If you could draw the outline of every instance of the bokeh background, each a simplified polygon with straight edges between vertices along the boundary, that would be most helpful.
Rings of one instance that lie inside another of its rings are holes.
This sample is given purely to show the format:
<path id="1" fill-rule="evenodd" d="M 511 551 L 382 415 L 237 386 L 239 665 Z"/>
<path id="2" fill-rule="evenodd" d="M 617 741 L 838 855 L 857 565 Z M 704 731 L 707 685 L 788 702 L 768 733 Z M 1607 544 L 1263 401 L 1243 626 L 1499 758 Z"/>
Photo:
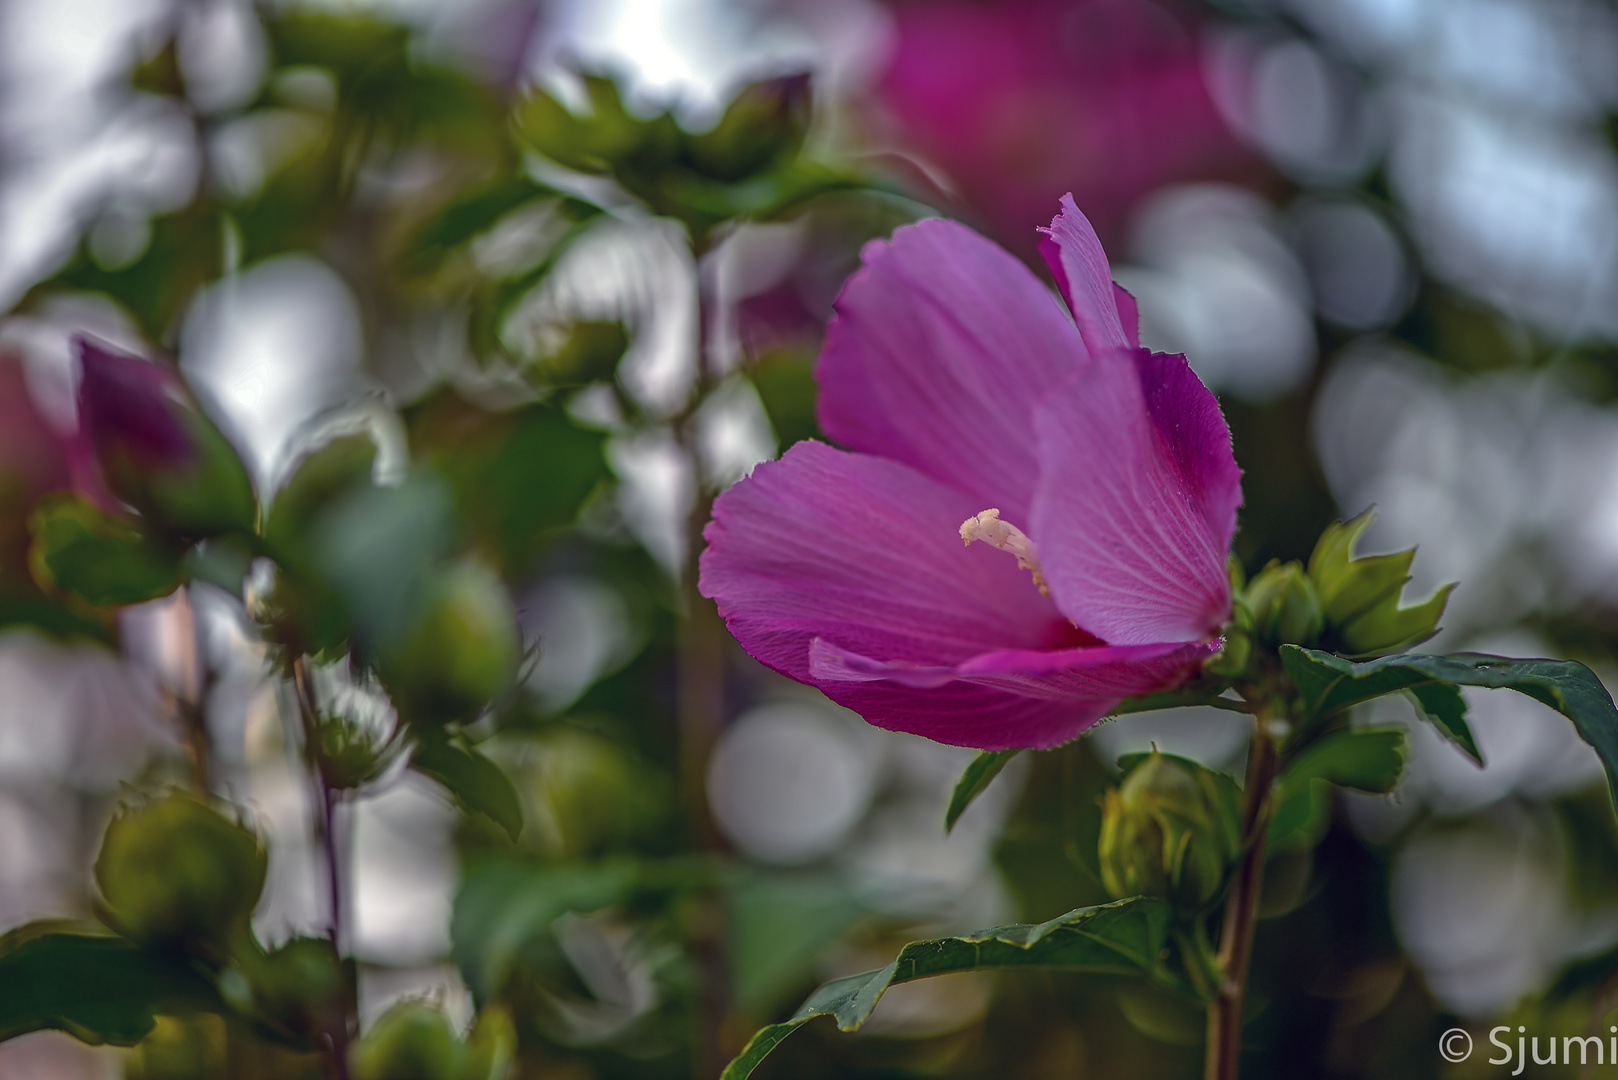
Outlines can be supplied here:
<path id="1" fill-rule="evenodd" d="M 477 993 L 515 1003 L 523 1078 L 691 1077 L 824 978 L 884 964 L 902 940 L 1051 915 L 1106 898 L 1094 872 L 1097 801 L 1119 754 L 1156 744 L 1235 771 L 1245 750 L 1240 717 L 1191 710 L 1118 720 L 1063 750 L 1022 758 L 947 836 L 942 807 L 969 753 L 879 731 L 755 665 L 725 640 L 693 658 L 692 519 L 719 488 L 814 429 L 811 364 L 831 302 L 865 241 L 927 212 L 960 217 L 1028 259 L 1061 194 L 1073 191 L 1140 304 L 1145 343 L 1183 353 L 1223 401 L 1247 483 L 1237 550 L 1248 566 L 1306 555 L 1326 522 L 1377 505 L 1371 548 L 1420 547 L 1412 596 L 1459 581 L 1436 649 L 1566 656 L 1618 673 L 1618 10 L 1599 0 L 486 0 L 300 5 L 239 0 L 0 0 L 0 927 L 90 908 L 86 869 L 111 806 L 171 774 L 180 749 L 168 703 L 195 690 L 203 650 L 220 789 L 247 806 L 271 844 L 271 886 L 254 924 L 269 942 L 322 923 L 311 808 L 261 642 L 230 600 L 201 589 L 90 625 L 42 595 L 27 573 L 25 520 L 34 497 L 74 482 L 72 332 L 173 354 L 267 491 L 321 425 L 363 423 L 391 455 L 466 463 L 464 515 L 490 529 L 537 658 L 509 724 L 484 745 L 520 784 L 527 827 L 515 846 L 466 820 L 430 785 L 404 775 L 351 810 L 352 926 L 365 1017 L 403 994 L 431 994 L 463 1018 Z M 1343 796 L 1320 846 L 1272 862 L 1254 966 L 1251 1077 L 1463 1077 L 1490 1071 L 1440 1060 L 1436 1036 L 1453 1025 L 1578 1033 L 1605 1016 L 1618 983 L 1618 838 L 1596 760 L 1563 719 L 1524 698 L 1469 691 L 1485 769 L 1415 726 L 1407 776 L 1392 797 Z M 770 1059 L 767 1077 L 1195 1077 L 1199 1019 L 1133 985 L 1094 978 L 967 975 L 895 989 L 858 1037 L 813 1024 Z M 703 243 L 623 189 L 512 147 L 505 115 L 533 83 L 582 103 L 580 71 L 613 76 L 633 113 L 710 127 L 740 84 L 764 76 L 812 73 L 811 157 L 871 182 Z M 41 1033 L 0 1046 L 0 1075 L 26 1079 L 123 1076 L 129 1055 Z M 453 236 L 422 231 L 490 178 L 576 187 L 601 213 L 520 191 Z M 503 902 L 539 927 L 488 966 L 477 933 Z M 524 420 L 534 401 L 562 404 L 586 439 L 559 442 Z M 601 868 L 643 867 L 634 895 L 585 900 Z M 677 882 L 697 861 L 722 867 L 716 894 L 694 901 Z M 545 508 L 583 485 L 579 525 L 558 531 Z M 361 685 L 328 689 L 383 714 Z M 1402 702 L 1366 719 L 1412 724 Z"/>

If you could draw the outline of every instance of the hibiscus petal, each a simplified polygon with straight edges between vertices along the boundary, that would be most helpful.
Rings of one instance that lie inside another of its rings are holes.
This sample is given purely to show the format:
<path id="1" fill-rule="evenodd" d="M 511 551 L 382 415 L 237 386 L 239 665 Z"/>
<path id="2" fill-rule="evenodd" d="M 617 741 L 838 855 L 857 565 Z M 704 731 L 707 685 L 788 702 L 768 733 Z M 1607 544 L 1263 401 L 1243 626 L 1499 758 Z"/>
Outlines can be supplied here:
<path id="1" fill-rule="evenodd" d="M 986 749 L 1053 746 L 1076 736 L 1113 708 L 1121 699 L 1176 686 L 1195 673 L 1216 647 L 1208 643 L 1163 643 L 1133 646 L 1099 646 L 1046 650 L 997 650 L 949 667 L 879 661 L 815 638 L 810 647 L 811 672 L 817 685 L 833 700 L 854 709 L 877 726 L 910 732 L 940 741 Z M 957 708 L 960 698 L 974 703 L 971 713 Z"/>
<path id="2" fill-rule="evenodd" d="M 1038 466 L 1030 433 L 1034 410 L 1047 393 L 1073 373 L 1085 347 L 1061 305 L 1024 265 L 989 240 L 954 222 L 929 220 L 898 229 L 891 241 L 874 241 L 863 250 L 863 267 L 850 278 L 840 296 L 815 373 L 821 389 L 817 410 L 822 430 L 849 448 L 898 460 L 972 496 L 978 510 L 996 506 L 1014 523 L 1025 522 Z"/>
<path id="3" fill-rule="evenodd" d="M 763 464 L 719 497 L 705 535 L 710 545 L 700 558 L 700 590 L 715 600 L 731 631 L 752 656 L 794 678 L 812 682 L 809 645 L 818 636 L 859 654 L 927 666 L 951 666 L 986 651 L 1005 648 L 1035 649 L 1054 642 L 1066 622 L 1011 557 L 982 544 L 964 547 L 957 530 L 978 508 L 973 498 L 942 485 L 901 464 L 808 441 L 795 445 L 780 461 Z"/>
<path id="4" fill-rule="evenodd" d="M 1031 533 L 1057 606 L 1072 621 L 1114 645 L 1197 640 L 1216 636 L 1229 613 L 1230 597 L 1226 558 L 1241 498 L 1240 475 L 1232 454 L 1229 431 L 1215 400 L 1181 357 L 1135 351 L 1090 359 L 1085 370 L 1054 393 L 1035 419 L 1042 467 L 1031 519 Z"/>
<path id="5" fill-rule="evenodd" d="M 1088 349 L 1092 354 L 1103 354 L 1138 344 L 1138 316 L 1133 299 L 1129 297 L 1130 318 L 1127 323 L 1121 316 L 1119 301 L 1128 294 L 1114 285 L 1108 260 L 1095 231 L 1069 194 L 1062 197 L 1060 211 L 1048 228 L 1040 229 L 1046 236 L 1040 243 L 1040 251 L 1054 275 Z"/>
<path id="6" fill-rule="evenodd" d="M 1137 301 L 1134 296 L 1121 286 L 1114 284 L 1113 288 L 1115 301 L 1119 315 L 1122 328 L 1129 347 L 1134 348 L 1140 347 L 1139 328 L 1140 319 Z"/>

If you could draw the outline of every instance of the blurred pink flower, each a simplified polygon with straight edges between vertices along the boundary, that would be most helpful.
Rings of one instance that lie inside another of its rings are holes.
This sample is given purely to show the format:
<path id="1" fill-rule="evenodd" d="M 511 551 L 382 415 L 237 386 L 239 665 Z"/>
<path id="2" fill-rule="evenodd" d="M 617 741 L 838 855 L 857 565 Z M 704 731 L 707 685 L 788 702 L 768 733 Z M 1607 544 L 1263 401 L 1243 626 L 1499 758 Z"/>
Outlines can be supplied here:
<path id="1" fill-rule="evenodd" d="M 0 591 L 31 588 L 26 557 L 28 542 L 26 523 L 34 500 L 47 492 L 69 486 L 69 458 L 64 439 L 45 421 L 29 393 L 21 357 L 0 353 Z"/>
<path id="2" fill-rule="evenodd" d="M 1175 686 L 1195 674 L 1213 650 L 1231 606 L 1226 557 L 1241 500 L 1240 477 L 1219 405 L 1182 358 L 1139 349 L 1133 300 L 1113 285 L 1106 257 L 1088 222 L 1068 197 L 1040 247 L 1068 303 L 1066 312 L 1025 265 L 983 237 L 952 221 L 926 220 L 869 245 L 839 299 L 816 370 L 819 426 L 853 453 L 806 440 L 727 490 L 716 502 L 701 563 L 700 591 L 714 599 L 731 632 L 755 658 L 888 728 L 982 749 L 1055 745 L 1079 734 L 1125 698 Z"/>
<path id="3" fill-rule="evenodd" d="M 1004 239 L 1019 247 L 1059 194 L 1071 190 L 1104 237 L 1114 239 L 1133 204 L 1168 182 L 1261 175 L 1258 159 L 1240 145 L 1223 122 L 1206 86 L 1195 23 L 1185 12 L 1147 0 L 915 0 L 893 3 L 895 49 L 877 92 L 894 125 L 897 143 L 944 170 L 972 211 Z"/>

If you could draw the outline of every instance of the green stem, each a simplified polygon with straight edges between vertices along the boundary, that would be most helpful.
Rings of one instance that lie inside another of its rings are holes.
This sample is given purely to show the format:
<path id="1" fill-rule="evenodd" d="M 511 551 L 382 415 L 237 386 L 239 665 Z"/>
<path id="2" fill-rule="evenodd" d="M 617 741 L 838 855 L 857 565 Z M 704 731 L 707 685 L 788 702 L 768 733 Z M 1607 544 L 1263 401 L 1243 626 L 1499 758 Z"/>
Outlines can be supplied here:
<path id="1" fill-rule="evenodd" d="M 341 965 L 343 929 L 342 865 L 336 818 L 339 793 L 329 783 L 320 758 L 318 720 L 318 708 L 304 658 L 300 657 L 293 663 L 293 677 L 303 731 L 306 756 L 315 782 L 315 808 L 319 816 L 318 833 L 322 848 L 327 878 L 330 915 L 328 935 L 333 955 Z M 354 1025 L 353 995 L 345 988 L 337 1015 L 330 1017 L 328 1035 L 334 1080 L 349 1080 L 348 1052 L 351 1031 Z"/>
<path id="2" fill-rule="evenodd" d="M 677 632 L 677 688 L 678 778 L 689 843 L 696 852 L 723 852 L 725 845 L 710 812 L 706 787 L 707 767 L 725 719 L 725 629 L 714 602 L 699 593 L 698 561 L 703 545 L 703 531 L 712 513 L 713 495 L 706 489 L 698 447 L 697 414 L 718 380 L 708 349 L 717 302 L 705 245 L 697 242 L 693 251 L 698 273 L 698 306 L 695 351 L 697 374 L 690 401 L 670 426 L 692 472 L 695 496 L 687 526 L 685 559 L 679 573 L 684 615 Z M 708 893 L 698 899 L 688 930 L 688 941 L 697 971 L 692 1060 L 694 1076 L 716 1076 L 728 1056 L 724 1050 L 724 1025 L 730 1009 L 730 990 L 724 944 L 725 914 L 720 897 Z"/>
<path id="3" fill-rule="evenodd" d="M 1261 706 L 1254 714 L 1252 739 L 1249 756 L 1243 817 L 1244 856 L 1237 870 L 1226 904 L 1218 958 L 1220 981 L 1208 1013 L 1205 1080 L 1237 1080 L 1246 985 L 1264 866 L 1264 843 L 1271 813 L 1271 792 L 1277 772 L 1277 752 L 1270 730 L 1270 709 Z"/>

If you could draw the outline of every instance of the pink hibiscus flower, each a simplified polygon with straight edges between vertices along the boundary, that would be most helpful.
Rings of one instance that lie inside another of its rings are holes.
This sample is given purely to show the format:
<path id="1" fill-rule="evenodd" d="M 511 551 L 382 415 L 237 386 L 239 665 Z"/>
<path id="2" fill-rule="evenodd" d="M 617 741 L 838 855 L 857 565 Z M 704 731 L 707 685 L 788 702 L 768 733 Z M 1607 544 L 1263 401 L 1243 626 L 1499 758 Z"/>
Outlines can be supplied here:
<path id="1" fill-rule="evenodd" d="M 1194 675 L 1213 652 L 1231 606 L 1226 557 L 1242 495 L 1229 432 L 1216 401 L 1181 358 L 1139 349 L 1133 300 L 1115 285 L 1096 234 L 1068 196 L 1040 246 L 1066 298 L 1068 311 L 1021 262 L 956 222 L 930 220 L 899 229 L 890 241 L 873 241 L 841 294 L 816 370 L 820 427 L 849 450 L 804 441 L 720 495 L 707 530 L 699 583 L 749 654 L 883 727 L 982 749 L 1049 747 L 1080 734 L 1124 698 L 1172 688 Z"/>

